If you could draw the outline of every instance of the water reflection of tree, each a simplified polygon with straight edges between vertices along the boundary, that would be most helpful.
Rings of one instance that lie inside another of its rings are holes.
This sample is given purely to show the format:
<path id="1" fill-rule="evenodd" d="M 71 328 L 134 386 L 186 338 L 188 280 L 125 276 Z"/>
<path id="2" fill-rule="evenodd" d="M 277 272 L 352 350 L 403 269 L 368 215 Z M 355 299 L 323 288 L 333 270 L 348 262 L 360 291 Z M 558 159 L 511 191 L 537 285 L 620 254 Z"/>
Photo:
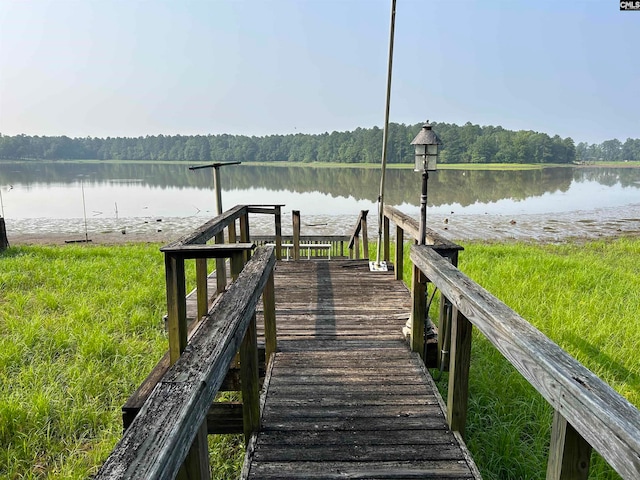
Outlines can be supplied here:
<path id="1" fill-rule="evenodd" d="M 608 186 L 619 184 L 624 187 L 640 188 L 640 170 L 628 168 L 547 168 L 539 170 L 505 171 L 471 170 L 441 170 L 429 176 L 429 205 L 438 205 L 458 203 L 464 206 L 479 202 L 493 202 L 507 198 L 518 200 L 551 192 L 567 190 L 573 181 L 580 182 L 592 181 Z M 116 164 L 42 163 L 4 163 L 0 167 L 0 185 L 49 183 L 68 184 L 78 183 L 81 177 L 86 184 L 136 183 L 159 188 L 213 188 L 213 177 L 210 170 L 190 171 L 186 165 L 142 164 L 121 163 Z M 222 185 L 225 190 L 245 190 L 251 188 L 264 188 L 271 191 L 286 190 L 299 193 L 320 192 L 337 197 L 352 197 L 358 200 L 377 201 L 381 173 L 376 169 L 340 168 L 262 167 L 239 165 L 221 169 Z M 407 170 L 388 170 L 385 203 L 396 205 L 407 203 L 415 205 L 419 204 L 420 174 Z"/>
<path id="2" fill-rule="evenodd" d="M 606 186 L 612 186 L 619 183 L 622 187 L 633 187 L 640 188 L 640 169 L 630 168 L 576 168 L 574 171 L 574 180 L 578 182 L 591 181 L 597 182 Z"/>

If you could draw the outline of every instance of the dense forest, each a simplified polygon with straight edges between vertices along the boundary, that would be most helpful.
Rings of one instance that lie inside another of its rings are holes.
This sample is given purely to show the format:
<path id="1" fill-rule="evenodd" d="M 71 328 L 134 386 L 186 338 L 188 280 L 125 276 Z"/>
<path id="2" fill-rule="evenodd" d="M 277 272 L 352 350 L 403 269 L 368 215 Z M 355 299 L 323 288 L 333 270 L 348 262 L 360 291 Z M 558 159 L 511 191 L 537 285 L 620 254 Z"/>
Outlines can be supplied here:
<path id="1" fill-rule="evenodd" d="M 273 135 L 261 137 L 225 134 L 188 136 L 176 135 L 162 135 L 131 138 L 71 138 L 64 136 L 49 137 L 20 135 L 12 136 L 0 135 L 0 159 L 21 159 L 70 160 L 74 159 L 119 160 L 237 161 L 268 162 L 282 161 L 293 162 L 380 163 L 383 132 L 379 127 L 357 129 L 353 131 L 316 134 Z M 433 127 L 442 139 L 443 144 L 439 161 L 443 163 L 568 163 L 576 161 L 593 161 L 640 160 L 640 139 L 628 139 L 623 143 L 615 139 L 592 145 L 583 142 L 576 146 L 570 137 L 563 138 L 532 131 L 510 131 L 498 126 L 481 126 L 468 123 L 462 126 L 444 123 L 434 123 Z M 410 143 L 420 129 L 421 124 L 410 125 L 391 123 L 389 129 L 388 163 L 411 163 L 413 149 Z"/>

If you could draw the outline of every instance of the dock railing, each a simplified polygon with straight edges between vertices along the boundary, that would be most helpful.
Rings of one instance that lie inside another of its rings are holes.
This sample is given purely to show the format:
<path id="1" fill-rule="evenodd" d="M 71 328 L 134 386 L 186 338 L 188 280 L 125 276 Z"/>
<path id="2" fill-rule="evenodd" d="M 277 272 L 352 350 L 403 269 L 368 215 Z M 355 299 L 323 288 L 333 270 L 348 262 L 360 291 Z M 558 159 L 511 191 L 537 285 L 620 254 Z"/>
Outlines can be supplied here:
<path id="1" fill-rule="evenodd" d="M 437 288 L 452 310 L 447 408 L 449 428 L 463 435 L 465 427 L 469 392 L 468 384 L 471 355 L 472 326 L 476 327 L 548 402 L 554 409 L 547 474 L 547 479 L 587 479 L 592 448 L 596 450 L 624 479 L 633 480 L 640 478 L 640 412 L 629 402 L 514 311 L 457 269 L 455 265 L 432 246 L 411 245 L 410 257 L 415 269 Z M 391 215 L 390 219 L 401 221 L 399 217 Z"/>
<path id="2" fill-rule="evenodd" d="M 438 320 L 437 353 L 427 352 L 427 345 L 425 333 L 427 318 L 426 306 L 427 288 L 427 279 L 421 271 L 414 265 L 412 269 L 412 283 L 411 287 L 412 297 L 411 332 L 410 337 L 412 350 L 419 353 L 425 362 L 430 361 L 435 355 L 435 364 L 426 364 L 430 367 L 436 366 L 444 371 L 448 371 L 449 365 L 450 336 L 452 317 L 452 305 L 446 298 L 441 300 L 439 305 Z M 390 206 L 385 206 L 383 212 L 383 244 L 384 260 L 388 262 L 390 258 L 390 223 L 395 224 L 395 244 L 394 271 L 396 280 L 403 280 L 405 239 L 413 238 L 413 244 L 417 243 L 419 236 L 419 224 L 417 220 Z M 451 264 L 457 267 L 459 254 L 464 248 L 447 239 L 433 230 L 426 228 L 426 244 L 437 253 L 448 260 Z M 413 321 L 420 318 L 422 321 Z"/>
<path id="3" fill-rule="evenodd" d="M 362 210 L 360 213 L 353 231 L 349 240 L 348 246 L 350 259 L 361 259 L 361 245 L 362 247 L 362 258 L 367 259 L 369 258 L 368 243 L 367 218 L 368 210 Z"/>
<path id="4" fill-rule="evenodd" d="M 249 242 L 249 213 L 274 214 L 277 245 L 281 243 L 280 206 L 257 206 L 239 205 L 225 212 L 181 239 L 162 248 L 165 257 L 169 342 L 169 351 L 123 408 L 124 435 L 98 473 L 96 478 L 209 478 L 208 433 L 218 433 L 220 428 L 220 409 L 216 408 L 215 396 L 224 383 L 240 383 L 242 394 L 242 424 L 246 442 L 259 427 L 260 418 L 256 305 L 262 295 L 264 306 L 265 336 L 265 354 L 267 361 L 276 349 L 275 306 L 273 273 L 276 261 L 276 247 L 260 247 L 251 255 L 255 245 Z M 187 319 L 185 279 L 185 262 L 189 259 L 196 259 L 197 318 L 189 330 Z M 217 260 L 217 291 L 222 292 L 211 305 L 207 285 L 207 262 L 210 257 Z M 240 358 L 239 382 L 228 378 L 236 355 Z M 230 272 L 234 283 L 227 285 L 225 259 L 230 259 Z M 240 234 L 238 239 L 235 221 L 239 221 Z M 217 244 L 206 244 L 214 237 Z M 223 243 L 226 234 L 229 244 Z"/>

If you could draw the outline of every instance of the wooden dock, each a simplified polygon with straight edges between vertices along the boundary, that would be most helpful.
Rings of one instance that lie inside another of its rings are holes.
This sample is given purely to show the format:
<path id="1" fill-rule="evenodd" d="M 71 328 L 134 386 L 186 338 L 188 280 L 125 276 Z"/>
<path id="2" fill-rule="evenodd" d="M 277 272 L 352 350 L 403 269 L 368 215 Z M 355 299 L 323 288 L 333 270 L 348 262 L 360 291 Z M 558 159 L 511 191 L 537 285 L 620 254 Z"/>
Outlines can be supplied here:
<path id="1" fill-rule="evenodd" d="M 262 427 L 249 446 L 242 477 L 247 479 L 292 478 L 481 478 L 464 445 L 448 428 L 442 402 L 429 375 L 418 356 L 410 351 L 401 331 L 411 312 L 411 296 L 403 283 L 394 279 L 393 272 L 370 272 L 366 261 L 303 261 L 277 263 L 275 278 L 278 351 L 267 373 L 263 395 Z"/>
<path id="2" fill-rule="evenodd" d="M 416 239 L 419 229 L 415 220 L 387 206 L 383 225 L 384 259 L 389 262 L 391 223 L 396 230 L 395 272 L 369 272 L 368 263 L 357 258 L 368 258 L 364 211 L 349 242 L 349 260 L 329 260 L 276 261 L 282 255 L 281 206 L 237 205 L 164 248 L 169 350 L 123 407 L 124 434 L 96 475 L 96 480 L 190 478 L 211 480 L 207 434 L 242 432 L 248 445 L 242 478 L 321 479 L 481 478 L 462 441 L 468 410 L 472 330 L 485 337 L 553 408 L 547 475 L 547 480 L 587 479 L 593 449 L 626 480 L 640 479 L 640 411 L 504 303 L 457 269 L 459 247 L 431 232 L 427 245 L 411 245 L 412 296 L 400 281 L 406 236 Z M 449 370 L 446 408 L 419 356 L 410 351 L 430 353 L 424 342 L 427 281 L 440 292 L 438 350 L 444 354 L 437 358 Z M 274 246 L 255 247 L 249 236 L 249 214 L 271 214 L 275 220 Z M 221 294 L 209 303 L 215 284 L 207 276 L 207 259 L 229 260 L 231 284 L 220 274 L 216 280 Z M 195 260 L 197 291 L 186 299 L 185 260 Z M 243 406 L 214 401 L 220 391 L 241 390 Z M 415 320 L 411 327 L 411 350 L 401 334 L 410 310 Z M 259 348 L 257 325 L 261 326 L 265 348 Z M 300 238 L 294 231 L 294 259 Z M 266 372 L 259 363 L 261 357 L 267 364 Z M 190 329 L 188 316 L 196 320 Z M 259 377 L 265 373 L 262 391 Z M 229 237 L 228 245 L 217 241 Z"/>

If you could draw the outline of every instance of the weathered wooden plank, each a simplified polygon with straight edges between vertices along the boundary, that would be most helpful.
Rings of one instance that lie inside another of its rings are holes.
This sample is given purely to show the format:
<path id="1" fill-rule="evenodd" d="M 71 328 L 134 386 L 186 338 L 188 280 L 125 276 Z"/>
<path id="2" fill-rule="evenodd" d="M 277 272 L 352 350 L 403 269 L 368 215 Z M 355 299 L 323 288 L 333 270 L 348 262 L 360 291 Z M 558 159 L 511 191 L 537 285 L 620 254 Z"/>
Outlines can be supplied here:
<path id="1" fill-rule="evenodd" d="M 304 431 L 296 432 L 294 436 L 290 432 L 270 431 L 262 433 L 257 441 L 260 448 L 276 449 L 282 446 L 295 446 L 310 447 L 318 445 L 352 446 L 365 445 L 371 446 L 376 445 L 395 445 L 399 450 L 405 446 L 414 446 L 424 448 L 426 446 L 447 443 L 455 443 L 454 435 L 449 430 L 430 430 L 428 435 L 418 430 L 407 430 L 399 429 L 386 431 L 352 431 L 348 432 L 324 431 Z"/>
<path id="2" fill-rule="evenodd" d="M 243 205 L 237 205 L 210 220 L 190 233 L 162 248 L 171 248 L 188 244 L 203 244 L 225 229 L 229 224 L 245 214 L 247 210 L 247 206 Z"/>
<path id="3" fill-rule="evenodd" d="M 331 385 L 338 387 L 348 385 L 354 387 L 361 384 L 372 385 L 425 385 L 417 375 L 407 375 L 401 376 L 390 373 L 385 375 L 350 376 L 324 375 L 315 375 L 277 376 L 272 382 L 272 386 L 277 387 L 290 384 L 294 385 L 321 384 Z"/>
<path id="4" fill-rule="evenodd" d="M 411 259 L 474 326 L 478 328 L 487 338 L 527 380 L 575 429 L 582 437 L 600 453 L 619 474 L 628 479 L 640 478 L 640 412 L 625 399 L 501 301 L 462 273 L 427 247 L 413 246 L 411 253 Z"/>
<path id="5" fill-rule="evenodd" d="M 414 218 L 401 212 L 393 207 L 389 206 L 384 206 L 384 215 L 392 222 L 402 229 L 406 233 L 416 240 L 419 238 L 419 222 Z M 461 251 L 465 249 L 461 246 L 456 244 L 445 237 L 427 227 L 426 230 L 426 244 L 436 247 L 436 250 L 441 252 L 445 250 L 450 250 L 452 255 L 454 251 Z"/>
<path id="6" fill-rule="evenodd" d="M 212 310 L 194 336 L 182 355 L 159 383 L 130 427 L 97 474 L 97 478 L 170 478 L 175 476 L 212 403 L 216 393 L 254 315 L 255 306 L 275 264 L 274 248 L 262 247 L 256 251 L 255 257 L 248 263 L 236 282 L 232 284 Z"/>
<path id="7" fill-rule="evenodd" d="M 397 385 L 375 385 L 363 385 L 357 390 L 352 390 L 348 393 L 343 393 L 345 399 L 354 398 L 358 395 L 366 395 L 370 396 L 375 395 L 385 396 L 394 394 L 401 395 L 414 395 L 419 394 L 428 395 L 434 393 L 428 387 L 415 384 L 405 385 L 399 384 Z M 285 388 L 284 386 L 273 389 L 270 395 L 274 396 L 293 397 L 303 396 L 307 398 L 314 398 L 314 396 L 326 396 L 335 395 L 336 388 L 330 385 L 326 386 L 318 385 L 301 385 L 297 387 L 293 385 Z"/>
<path id="8" fill-rule="evenodd" d="M 274 461 L 283 462 L 323 461 L 328 463 L 352 461 L 356 457 L 359 462 L 410 461 L 460 460 L 464 458 L 459 448 L 452 442 L 441 444 L 431 444 L 428 449 L 421 445 L 403 445 L 401 449 L 396 445 L 333 445 L 306 445 L 303 450 L 295 446 L 289 448 L 279 445 L 274 448 L 267 444 L 257 446 L 254 458 L 256 462 L 269 462 Z"/>
<path id="9" fill-rule="evenodd" d="M 296 407 L 300 408 L 309 406 L 326 407 L 332 407 L 336 406 L 365 408 L 371 405 L 438 405 L 438 402 L 434 395 L 427 394 L 403 393 L 395 390 L 386 395 L 355 392 L 344 394 L 337 394 L 330 391 L 321 396 L 314 396 L 298 394 L 285 394 L 281 391 L 270 398 L 270 406 Z"/>
<path id="10" fill-rule="evenodd" d="M 463 462 L 439 461 L 400 461 L 378 462 L 354 462 L 266 462 L 254 464 L 247 478 L 266 479 L 332 479 L 440 479 L 448 478 L 465 479 L 474 478 L 468 466 Z"/>
<path id="11" fill-rule="evenodd" d="M 263 431 L 284 430 L 297 431 L 306 429 L 315 430 L 350 431 L 356 430 L 365 431 L 382 431 L 397 430 L 399 427 L 398 419 L 386 417 L 376 418 L 374 422 L 372 418 L 326 417 L 291 418 L 285 415 L 281 416 L 271 415 L 268 420 L 265 419 Z M 440 413 L 439 417 L 410 417 L 402 420 L 401 427 L 405 430 L 419 430 L 446 429 L 443 413 Z"/>
<path id="12" fill-rule="evenodd" d="M 229 258 L 236 253 L 242 253 L 247 250 L 251 250 L 255 248 L 255 244 L 247 242 L 242 243 L 226 244 L 203 244 L 187 245 L 167 246 L 160 249 L 163 253 L 167 253 L 185 259 L 210 258 Z"/>
<path id="13" fill-rule="evenodd" d="M 268 402 L 263 413 L 266 418 L 271 419 L 275 417 L 285 417 L 291 420 L 298 419 L 304 421 L 305 419 L 312 423 L 318 419 L 332 419 L 336 418 L 345 419 L 370 419 L 377 423 L 379 419 L 391 418 L 399 425 L 403 425 L 405 420 L 410 418 L 415 419 L 419 418 L 434 417 L 442 418 L 442 413 L 439 406 L 426 404 L 416 405 L 368 405 L 367 408 L 340 406 L 305 406 L 304 408 L 286 407 L 281 404 L 275 407 Z M 442 428 L 446 428 L 445 424 L 441 421 L 437 424 Z M 272 382 L 270 388 L 275 388 Z"/>

